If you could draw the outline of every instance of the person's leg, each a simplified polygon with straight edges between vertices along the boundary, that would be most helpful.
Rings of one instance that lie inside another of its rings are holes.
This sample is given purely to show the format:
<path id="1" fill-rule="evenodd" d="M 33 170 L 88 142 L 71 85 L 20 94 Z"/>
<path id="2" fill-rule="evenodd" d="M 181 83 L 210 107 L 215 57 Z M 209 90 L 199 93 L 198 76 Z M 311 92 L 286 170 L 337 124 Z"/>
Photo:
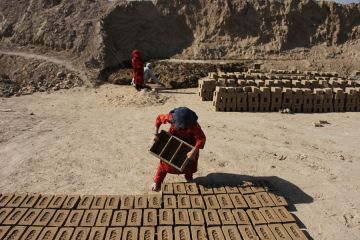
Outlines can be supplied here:
<path id="1" fill-rule="evenodd" d="M 193 179 L 193 173 L 185 173 L 185 179 L 188 181 L 192 181 Z"/>
<path id="2" fill-rule="evenodd" d="M 154 178 L 154 182 L 152 186 L 152 190 L 155 191 L 160 191 L 162 182 L 163 182 L 167 174 L 167 172 L 162 169 L 161 166 L 162 165 L 159 165 Z"/>
<path id="3" fill-rule="evenodd" d="M 137 84 L 136 83 L 135 87 L 137 91 L 140 91 L 141 89 L 141 85 Z"/>

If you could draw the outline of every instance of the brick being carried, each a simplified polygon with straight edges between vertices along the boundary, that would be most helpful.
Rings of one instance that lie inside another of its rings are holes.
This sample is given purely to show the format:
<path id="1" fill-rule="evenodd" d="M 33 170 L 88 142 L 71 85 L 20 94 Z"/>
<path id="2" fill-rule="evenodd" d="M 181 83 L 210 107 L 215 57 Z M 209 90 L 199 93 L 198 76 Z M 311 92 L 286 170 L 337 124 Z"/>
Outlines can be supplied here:
<path id="1" fill-rule="evenodd" d="M 54 209 L 60 209 L 64 202 L 67 197 L 66 195 L 55 195 L 54 197 L 49 204 L 47 208 Z"/>
<path id="2" fill-rule="evenodd" d="M 173 188 L 173 187 L 172 183 L 166 183 L 162 184 L 162 194 L 172 194 L 174 193 Z"/>
<path id="3" fill-rule="evenodd" d="M 14 209 L 12 208 L 0 208 L 0 224 L 2 224 L 2 223 L 11 213 Z"/>
<path id="4" fill-rule="evenodd" d="M 100 210 L 85 210 L 84 214 L 80 223 L 80 226 L 83 227 L 90 227 L 95 226 L 96 221 L 99 211 Z"/>
<path id="5" fill-rule="evenodd" d="M 64 225 L 66 227 L 75 227 L 79 225 L 82 217 L 84 213 L 84 210 L 74 210 L 72 211 L 71 211 Z"/>
<path id="6" fill-rule="evenodd" d="M 52 195 L 43 195 L 43 197 L 42 195 L 36 204 L 35 204 L 34 208 L 40 208 L 42 209 L 47 208 L 54 196 Z"/>
<path id="7" fill-rule="evenodd" d="M 199 188 L 201 195 L 209 195 L 214 194 L 213 190 L 211 186 L 203 185 L 199 185 Z"/>
<path id="8" fill-rule="evenodd" d="M 38 237 L 43 229 L 43 227 L 37 227 L 31 226 L 26 229 L 26 230 L 23 234 L 21 240 L 37 240 L 38 238 Z"/>
<path id="9" fill-rule="evenodd" d="M 248 208 L 248 206 L 244 198 L 241 194 L 229 194 L 229 196 L 233 204 L 236 209 L 244 209 Z"/>
<path id="10" fill-rule="evenodd" d="M 111 195 L 107 196 L 107 199 L 105 204 L 104 209 L 110 210 L 114 210 L 119 208 L 120 200 L 121 197 L 119 196 L 114 195 Z"/>
<path id="11" fill-rule="evenodd" d="M 199 191 L 197 187 L 196 183 L 185 183 L 185 185 L 186 193 L 190 195 L 194 195 L 199 194 Z"/>
<path id="12" fill-rule="evenodd" d="M 174 234 L 175 240 L 184 240 L 191 239 L 191 235 L 190 230 L 188 226 L 175 226 L 174 229 Z"/>
<path id="13" fill-rule="evenodd" d="M 205 207 L 205 205 L 203 199 L 201 195 L 191 195 L 190 197 L 191 207 L 194 209 L 204 209 Z"/>
<path id="14" fill-rule="evenodd" d="M 262 215 L 265 219 L 267 223 L 281 223 L 281 221 L 280 219 L 273 209 L 269 207 L 265 207 L 267 208 L 260 208 L 259 210 Z"/>
<path id="15" fill-rule="evenodd" d="M 123 197 L 122 195 L 120 209 L 133 209 L 134 207 L 134 201 L 135 197 L 134 196 L 124 195 Z"/>
<path id="16" fill-rule="evenodd" d="M 95 196 L 91 206 L 91 209 L 104 209 L 107 198 L 107 196 L 105 195 L 98 195 L 100 196 Z"/>
<path id="17" fill-rule="evenodd" d="M 106 232 L 106 228 L 104 227 L 92 227 L 90 231 L 89 238 L 87 239 L 92 240 L 103 240 L 105 236 Z"/>
<path id="18" fill-rule="evenodd" d="M 68 195 L 68 196 L 62 206 L 62 209 L 74 209 L 76 207 L 80 200 L 80 196 L 78 195 Z"/>
<path id="19" fill-rule="evenodd" d="M 286 223 L 295 222 L 295 219 L 289 211 L 283 206 L 279 207 L 274 207 L 272 208 L 278 216 L 280 219 L 282 223 Z"/>
<path id="20" fill-rule="evenodd" d="M 158 226 L 156 231 L 157 233 L 157 240 L 172 240 L 174 239 L 173 232 L 173 228 L 169 226 Z"/>
<path id="21" fill-rule="evenodd" d="M 175 209 L 177 207 L 176 200 L 176 196 L 172 195 L 163 195 L 163 201 L 165 210 L 166 209 Z"/>
<path id="22" fill-rule="evenodd" d="M 132 209 L 128 211 L 127 226 L 141 226 L 142 220 L 142 210 L 136 209 Z"/>
<path id="23" fill-rule="evenodd" d="M 188 209 L 189 217 L 191 225 L 200 225 L 200 226 L 204 225 L 205 222 L 202 210 L 200 209 Z"/>
<path id="24" fill-rule="evenodd" d="M 187 209 L 191 208 L 190 197 L 189 195 L 177 195 L 177 200 L 178 208 L 183 208 Z"/>
<path id="25" fill-rule="evenodd" d="M 311 113 L 313 112 L 314 102 L 314 95 L 311 89 L 306 88 L 301 90 L 303 90 L 303 112 L 306 113 Z"/>
<path id="26" fill-rule="evenodd" d="M 190 227 L 191 235 L 191 239 L 194 240 L 208 240 L 206 230 L 204 226 L 192 226 Z"/>
<path id="27" fill-rule="evenodd" d="M 11 208 L 15 208 L 20 206 L 27 196 L 27 194 L 15 194 L 11 199 L 6 205 L 6 207 Z"/>
<path id="28" fill-rule="evenodd" d="M 111 225 L 113 227 L 122 227 L 126 225 L 127 217 L 127 210 L 117 210 L 119 211 L 114 211 L 110 226 Z"/>
<path id="29" fill-rule="evenodd" d="M 139 234 L 139 229 L 136 227 L 125 227 L 124 229 L 123 227 L 123 232 L 121 240 L 138 240 Z"/>
<path id="30" fill-rule="evenodd" d="M 9 231 L 8 229 L 7 233 L 3 239 L 6 240 L 20 240 L 22 235 L 26 231 L 27 227 L 23 226 L 16 226 L 12 227 Z"/>
<path id="31" fill-rule="evenodd" d="M 257 209 L 249 209 L 247 210 L 246 211 L 246 212 L 248 215 L 253 225 L 265 224 L 267 223 L 265 219 L 262 215 L 260 211 Z"/>
<path id="32" fill-rule="evenodd" d="M 173 210 L 171 209 L 160 209 L 159 212 L 159 224 L 162 225 L 173 225 L 174 223 L 174 217 Z"/>
<path id="33" fill-rule="evenodd" d="M 268 226 L 275 237 L 276 239 L 287 240 L 292 240 L 292 239 L 285 229 L 282 224 L 269 224 Z"/>
<path id="34" fill-rule="evenodd" d="M 143 214 L 143 226 L 157 226 L 158 223 L 157 218 L 157 210 L 155 209 L 144 209 Z"/>
<path id="35" fill-rule="evenodd" d="M 220 227 L 222 228 L 223 235 L 224 233 L 225 240 L 233 240 L 242 239 L 238 228 L 236 225 L 227 225 L 229 226 L 224 226 Z"/>
<path id="36" fill-rule="evenodd" d="M 228 194 L 219 194 L 215 196 L 217 197 L 220 207 L 226 209 L 230 209 L 234 208 L 234 205 L 233 205 L 231 200 Z"/>
<path id="37" fill-rule="evenodd" d="M 110 226 L 110 222 L 112 217 L 113 211 L 111 210 L 100 210 L 96 221 L 95 226 L 100 227 L 106 227 Z"/>
<path id="38" fill-rule="evenodd" d="M 70 227 L 62 227 L 64 228 L 60 228 L 55 237 L 55 240 L 70 240 L 74 232 L 74 228 Z"/>
<path id="39" fill-rule="evenodd" d="M 231 210 L 229 209 L 219 209 L 218 212 L 219 217 L 221 221 L 222 225 L 236 225 L 236 221 Z"/>
<path id="40" fill-rule="evenodd" d="M 224 234 L 223 233 L 221 227 L 208 227 L 207 229 L 208 235 L 208 239 L 211 240 L 225 240 Z"/>
<path id="41" fill-rule="evenodd" d="M 189 216 L 188 211 L 187 209 L 175 209 L 174 212 L 175 225 L 190 225 L 190 220 Z"/>
<path id="42" fill-rule="evenodd" d="M 267 192 L 257 192 L 259 193 L 255 193 L 255 195 L 258 199 L 260 202 L 262 206 L 266 207 L 270 207 L 275 206 L 275 205 L 271 198 Z"/>
<path id="43" fill-rule="evenodd" d="M 247 203 L 250 208 L 258 208 L 262 207 L 262 206 L 260 202 L 255 195 L 256 194 L 247 194 L 249 195 L 244 195 L 244 199 L 245 199 Z"/>
<path id="44" fill-rule="evenodd" d="M 162 199 L 161 195 L 157 194 L 158 195 L 149 195 L 148 198 L 148 207 L 153 209 L 157 209 L 161 208 L 162 204 Z"/>
<path id="45" fill-rule="evenodd" d="M 217 226 L 221 225 L 221 223 L 220 219 L 216 210 L 212 209 L 213 210 L 204 210 L 203 212 L 206 223 L 206 226 Z"/>
<path id="46" fill-rule="evenodd" d="M 139 235 L 139 239 L 150 240 L 155 240 L 155 227 L 141 227 L 140 230 Z"/>
<path id="47" fill-rule="evenodd" d="M 323 89 L 317 88 L 315 88 L 313 94 L 314 92 L 314 105 L 313 109 L 315 113 L 321 113 L 323 112 L 324 100 L 324 93 Z"/>
<path id="48" fill-rule="evenodd" d="M 305 235 L 299 228 L 296 223 L 290 223 L 286 224 L 283 224 L 283 226 L 286 230 L 289 235 L 290 235 L 293 240 L 306 240 L 308 239 Z"/>
<path id="49" fill-rule="evenodd" d="M 54 215 L 56 211 L 55 209 L 43 209 L 42 211 L 36 219 L 34 223 L 32 224 L 35 226 L 47 226 L 50 221 Z"/>
<path id="50" fill-rule="evenodd" d="M 251 225 L 239 225 L 238 228 L 242 237 L 243 240 L 257 240 L 259 239 L 254 229 Z"/>
<path id="51" fill-rule="evenodd" d="M 203 196 L 204 201 L 207 209 L 220 209 L 220 206 L 216 197 L 216 195 L 207 195 Z"/>
<path id="52" fill-rule="evenodd" d="M 92 202 L 93 202 L 94 196 L 90 195 L 84 195 L 86 196 L 82 196 L 80 201 L 77 207 L 77 209 L 90 209 Z"/>
<path id="53" fill-rule="evenodd" d="M 257 225 L 256 227 L 255 225 L 255 230 L 260 238 L 260 239 L 265 240 L 277 240 L 270 229 L 267 225 Z"/>
<path id="54" fill-rule="evenodd" d="M 0 207 L 5 207 L 9 201 L 13 198 L 14 194 L 10 193 L 5 193 L 7 194 L 2 194 L 0 197 Z"/>
<path id="55" fill-rule="evenodd" d="M 26 208 L 30 208 L 34 207 L 34 206 L 40 197 L 42 195 L 35 193 L 33 194 L 28 194 L 24 200 L 21 204 L 20 207 Z"/>
<path id="56" fill-rule="evenodd" d="M 48 226 L 53 227 L 62 227 L 70 213 L 70 210 L 57 210 L 53 217 L 49 223 Z M 40 210 L 39 208 L 38 210 Z"/>
<path id="57" fill-rule="evenodd" d="M 142 209 L 147 208 L 148 204 L 148 197 L 145 195 L 138 195 L 140 196 L 135 196 L 134 199 L 134 208 L 137 209 Z"/>
<path id="58" fill-rule="evenodd" d="M 121 239 L 123 228 L 121 227 L 110 227 L 112 228 L 108 228 L 105 236 L 104 240 L 108 240 Z"/>
<path id="59" fill-rule="evenodd" d="M 24 208 L 15 208 L 10 214 L 9 213 L 7 217 L 2 223 L 2 225 L 16 225 L 20 220 L 26 213 L 28 209 Z"/>
<path id="60" fill-rule="evenodd" d="M 38 237 L 38 239 L 43 240 L 50 240 L 55 238 L 55 236 L 59 229 L 58 227 L 44 227 L 42 231 Z M 1 236 L 0 238 L 1 240 Z"/>

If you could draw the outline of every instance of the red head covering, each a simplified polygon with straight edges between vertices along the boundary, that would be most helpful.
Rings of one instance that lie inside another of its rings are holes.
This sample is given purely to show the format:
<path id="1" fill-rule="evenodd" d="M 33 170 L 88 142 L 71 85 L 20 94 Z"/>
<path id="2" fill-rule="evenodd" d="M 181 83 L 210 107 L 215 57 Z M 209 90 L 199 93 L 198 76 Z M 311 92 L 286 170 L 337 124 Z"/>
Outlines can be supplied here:
<path id="1" fill-rule="evenodd" d="M 144 69 L 142 60 L 141 55 L 139 51 L 135 49 L 132 53 L 132 65 L 134 69 L 134 81 L 136 85 L 143 85 L 144 81 Z"/>

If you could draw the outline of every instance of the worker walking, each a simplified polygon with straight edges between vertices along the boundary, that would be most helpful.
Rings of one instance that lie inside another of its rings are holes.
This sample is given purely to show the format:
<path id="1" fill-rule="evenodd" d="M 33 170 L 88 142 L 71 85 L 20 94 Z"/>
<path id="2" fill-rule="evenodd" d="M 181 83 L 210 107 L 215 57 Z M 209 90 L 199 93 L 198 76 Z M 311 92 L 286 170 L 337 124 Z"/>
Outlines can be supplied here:
<path id="1" fill-rule="evenodd" d="M 174 109 L 167 114 L 161 114 L 157 116 L 155 125 L 156 129 L 154 141 L 157 141 L 159 129 L 162 124 L 170 123 L 169 133 L 194 146 L 194 149 L 188 153 L 187 152 L 187 156 L 190 160 L 189 163 L 185 168 L 183 172 L 179 171 L 161 160 L 154 178 L 154 182 L 152 186 L 152 191 L 159 191 L 161 188 L 161 184 L 166 177 L 167 173 L 176 174 L 185 174 L 185 179 L 189 181 L 193 180 L 193 173 L 197 172 L 198 161 L 199 155 L 199 150 L 203 149 L 206 141 L 206 137 L 199 124 L 197 121 L 198 117 L 195 112 L 186 107 L 180 107 Z"/>
<path id="2" fill-rule="evenodd" d="M 139 51 L 138 50 L 134 50 L 132 53 L 132 64 L 134 71 L 133 79 L 133 83 L 136 89 L 139 91 L 144 87 L 144 69 L 142 59 Z"/>

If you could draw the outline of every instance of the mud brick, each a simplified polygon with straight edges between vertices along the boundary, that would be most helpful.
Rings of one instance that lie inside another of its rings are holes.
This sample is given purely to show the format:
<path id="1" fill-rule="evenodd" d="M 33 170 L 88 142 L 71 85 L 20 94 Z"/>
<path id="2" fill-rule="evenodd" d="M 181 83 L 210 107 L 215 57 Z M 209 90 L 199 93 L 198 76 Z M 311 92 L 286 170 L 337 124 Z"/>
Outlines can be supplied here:
<path id="1" fill-rule="evenodd" d="M 120 209 L 133 209 L 134 203 L 134 196 L 123 196 L 121 200 L 121 205 Z"/>
<path id="2" fill-rule="evenodd" d="M 87 240 L 90 232 L 91 230 L 91 228 L 89 227 L 79 227 L 75 228 L 73 235 L 71 239 L 72 240 Z"/>
<path id="3" fill-rule="evenodd" d="M 81 197 L 80 201 L 77 207 L 77 209 L 90 209 L 92 203 L 94 198 L 94 196 L 90 195 L 86 195 L 82 197 Z"/>
<path id="4" fill-rule="evenodd" d="M 15 194 L 7 193 L 2 195 L 1 194 L 0 201 L 0 207 L 5 207 L 8 202 L 10 202 L 10 201 L 14 195 Z"/>
<path id="5" fill-rule="evenodd" d="M 191 239 L 194 240 L 207 240 L 207 235 L 206 230 L 204 226 L 192 226 L 190 227 L 191 233 Z"/>
<path id="6" fill-rule="evenodd" d="M 162 194 L 173 194 L 173 192 L 174 192 L 172 183 L 165 183 L 163 184 L 162 185 Z"/>
<path id="7" fill-rule="evenodd" d="M 138 228 L 134 227 L 125 227 L 124 229 L 123 227 L 123 232 L 121 240 L 137 240 L 139 235 L 139 231 Z"/>
<path id="8" fill-rule="evenodd" d="M 111 226 L 116 227 L 121 227 L 126 225 L 127 215 L 128 212 L 125 210 L 114 211 L 113 217 L 111 222 Z"/>
<path id="9" fill-rule="evenodd" d="M 247 203 L 250 208 L 258 208 L 262 207 L 261 203 L 260 202 L 257 198 L 255 194 L 250 194 L 248 195 L 244 195 L 244 197 Z"/>
<path id="10" fill-rule="evenodd" d="M 107 229 L 106 235 L 104 240 L 114 240 L 121 239 L 123 228 L 121 227 L 112 227 Z"/>
<path id="11" fill-rule="evenodd" d="M 66 199 L 67 196 L 65 195 L 58 195 L 54 196 L 54 197 L 49 204 L 47 208 L 53 209 L 57 209 L 61 208 L 61 207 Z"/>
<path id="12" fill-rule="evenodd" d="M 204 216 L 206 223 L 207 226 L 216 226 L 221 225 L 221 224 L 218 214 L 216 210 L 204 210 Z"/>
<path id="13" fill-rule="evenodd" d="M 84 213 L 84 210 L 74 210 L 72 211 L 71 211 L 64 225 L 64 226 L 69 227 L 74 227 L 78 226 Z"/>
<path id="14" fill-rule="evenodd" d="M 199 187 L 201 195 L 204 195 L 213 194 L 213 189 L 209 186 L 199 185 Z"/>
<path id="15" fill-rule="evenodd" d="M 236 221 L 230 209 L 221 209 L 219 210 L 218 211 L 218 212 L 222 225 L 236 225 Z"/>
<path id="16" fill-rule="evenodd" d="M 205 204 L 207 209 L 220 209 L 220 205 L 216 197 L 216 195 L 207 195 L 203 197 Z"/>
<path id="17" fill-rule="evenodd" d="M 14 208 L 19 207 L 24 200 L 26 198 L 27 194 L 15 194 L 11 200 L 6 204 L 6 207 L 10 208 Z"/>
<path id="18" fill-rule="evenodd" d="M 291 88 L 283 88 L 282 103 L 282 108 L 291 108 L 291 107 L 293 100 L 293 93 Z"/>
<path id="19" fill-rule="evenodd" d="M 90 227 L 95 226 L 96 219 L 99 212 L 98 210 L 85 210 L 84 214 L 80 223 L 80 226 L 85 227 Z"/>
<path id="20" fill-rule="evenodd" d="M 43 228 L 41 227 L 34 227 L 32 226 L 28 228 L 27 229 L 23 234 L 21 240 L 37 240 Z"/>
<path id="21" fill-rule="evenodd" d="M 306 240 L 308 239 L 305 235 L 299 228 L 296 223 L 290 223 L 288 224 L 283 224 L 284 227 L 293 240 Z"/>
<path id="22" fill-rule="evenodd" d="M 6 235 L 10 228 L 10 226 L 0 226 L 0 239 L 4 239 L 2 238 Z"/>
<path id="23" fill-rule="evenodd" d="M 239 225 L 238 228 L 243 239 L 244 240 L 257 240 L 259 239 L 254 229 L 251 225 Z"/>
<path id="24" fill-rule="evenodd" d="M 13 210 L 13 208 L 1 208 L 0 211 L 0 225 L 6 218 L 6 217 L 10 215 L 10 214 Z"/>
<path id="25" fill-rule="evenodd" d="M 265 192 L 265 188 L 260 185 L 257 183 L 255 185 L 251 186 L 252 191 L 255 193 L 261 192 Z"/>
<path id="26" fill-rule="evenodd" d="M 265 223 L 267 223 L 265 219 L 262 215 L 260 211 L 256 209 L 248 209 L 246 212 L 248 215 L 253 225 L 267 224 Z"/>
<path id="27" fill-rule="evenodd" d="M 158 226 L 157 229 L 157 240 L 171 240 L 175 239 L 173 237 L 173 231 L 172 227 L 168 226 Z"/>
<path id="28" fill-rule="evenodd" d="M 112 217 L 113 211 L 111 210 L 100 210 L 96 221 L 95 226 L 100 227 L 106 227 L 110 225 L 110 222 Z"/>
<path id="29" fill-rule="evenodd" d="M 186 193 L 190 195 L 194 195 L 199 194 L 199 191 L 197 187 L 196 183 L 185 183 Z"/>
<path id="30" fill-rule="evenodd" d="M 285 229 L 282 224 L 269 224 L 268 226 L 273 234 L 277 240 L 292 240 L 292 239 Z"/>
<path id="31" fill-rule="evenodd" d="M 178 208 L 187 208 L 187 209 L 191 208 L 190 200 L 190 196 L 186 195 L 179 195 L 178 194 L 177 199 Z"/>
<path id="32" fill-rule="evenodd" d="M 176 209 L 174 210 L 174 214 L 175 224 L 178 225 L 190 225 L 190 220 L 189 216 L 188 211 L 187 209 Z"/>
<path id="33" fill-rule="evenodd" d="M 226 190 L 224 186 L 220 185 L 212 185 L 213 190 L 214 194 L 225 194 L 226 192 Z"/>
<path id="34" fill-rule="evenodd" d="M 259 226 L 255 226 L 255 231 L 256 231 L 260 238 L 260 239 L 265 240 L 277 240 L 272 233 L 270 229 L 267 225 L 257 225 Z"/>
<path id="35" fill-rule="evenodd" d="M 273 209 L 268 207 L 269 208 L 260 208 L 259 211 L 260 211 L 262 215 L 265 219 L 267 223 L 279 223 L 281 222 L 280 218 L 277 215 Z"/>
<path id="36" fill-rule="evenodd" d="M 162 225 L 173 225 L 174 223 L 174 219 L 173 210 L 171 209 L 160 209 L 159 212 L 159 224 Z"/>
<path id="37" fill-rule="evenodd" d="M 186 190 L 185 185 L 184 183 L 175 183 L 173 184 L 174 190 L 174 194 L 186 194 Z"/>
<path id="38" fill-rule="evenodd" d="M 78 195 L 68 195 L 68 196 L 63 204 L 62 208 L 65 209 L 74 209 L 76 207 L 80 200 L 80 196 Z"/>
<path id="39" fill-rule="evenodd" d="M 217 197 L 220 207 L 225 209 L 234 208 L 234 205 L 233 205 L 231 200 L 228 194 L 219 194 L 215 196 Z"/>
<path id="40" fill-rule="evenodd" d="M 277 207 L 278 206 L 288 206 L 288 203 L 284 197 L 276 193 L 269 193 L 269 195 Z"/>
<path id="41" fill-rule="evenodd" d="M 271 198 L 267 192 L 257 192 L 259 193 L 255 193 L 255 195 L 258 199 L 260 202 L 262 206 L 266 207 L 270 207 L 275 206 L 275 205 Z"/>
<path id="42" fill-rule="evenodd" d="M 231 225 L 233 226 L 222 226 L 222 230 L 225 238 L 227 240 L 233 240 L 242 239 L 239 231 L 236 225 Z"/>
<path id="43" fill-rule="evenodd" d="M 253 194 L 253 189 L 252 191 L 251 186 L 242 186 L 237 188 L 239 189 L 239 190 L 241 194 L 245 195 L 246 194 Z"/>
<path id="44" fill-rule="evenodd" d="M 57 227 L 61 227 L 63 225 L 67 218 L 70 213 L 70 210 L 57 210 L 52 219 L 48 225 L 48 226 Z"/>
<path id="45" fill-rule="evenodd" d="M 34 207 L 34 206 L 40 197 L 42 195 L 38 194 L 30 194 L 26 196 L 26 197 L 20 206 L 21 207 L 27 208 L 31 208 Z"/>
<path id="46" fill-rule="evenodd" d="M 137 209 L 142 209 L 147 208 L 148 204 L 148 197 L 144 195 L 139 195 L 141 196 L 135 196 L 134 201 L 134 208 Z"/>
<path id="47" fill-rule="evenodd" d="M 235 194 L 239 193 L 239 191 L 237 187 L 235 186 L 225 186 L 226 193 L 231 194 Z"/>
<path id="48" fill-rule="evenodd" d="M 203 209 L 205 208 L 204 201 L 200 195 L 193 195 L 191 196 L 190 197 L 191 207 L 194 208 L 199 208 Z"/>
<path id="49" fill-rule="evenodd" d="M 91 206 L 91 209 L 104 209 L 107 198 L 107 196 L 103 195 L 99 196 L 95 196 Z"/>
<path id="50" fill-rule="evenodd" d="M 59 228 L 57 227 L 44 227 L 39 236 L 38 235 L 38 239 L 43 240 L 50 240 L 54 239 L 57 232 Z"/>
<path id="51" fill-rule="evenodd" d="M 22 235 L 23 235 L 24 231 L 25 233 L 26 227 L 24 226 L 16 226 L 12 228 L 7 232 L 7 233 L 4 238 L 1 239 L 6 240 L 20 240 Z"/>
<path id="52" fill-rule="evenodd" d="M 57 234 L 56 235 L 55 240 L 70 240 L 73 234 L 75 229 L 70 227 L 66 227 L 64 228 L 60 228 Z"/>
<path id="53" fill-rule="evenodd" d="M 155 240 L 155 227 L 141 227 L 140 230 L 139 239 L 150 240 Z"/>
<path id="54" fill-rule="evenodd" d="M 208 235 L 208 239 L 211 240 L 225 240 L 225 237 L 222 231 L 221 227 L 208 227 L 207 229 Z"/>
<path id="55" fill-rule="evenodd" d="M 229 194 L 229 196 L 235 208 L 239 209 L 240 208 L 248 208 L 248 206 L 244 198 L 241 194 Z"/>
<path id="56" fill-rule="evenodd" d="M 281 222 L 286 223 L 295 222 L 295 218 L 293 217 L 291 213 L 289 213 L 287 209 L 285 207 L 281 206 L 282 207 L 274 207 L 273 209 L 278 216 L 280 218 Z"/>
<path id="57" fill-rule="evenodd" d="M 56 211 L 57 210 L 51 209 L 43 209 L 33 224 L 35 226 L 46 226 L 50 221 L 54 215 Z"/>
<path id="58" fill-rule="evenodd" d="M 41 209 L 29 209 L 27 212 L 22 218 L 19 222 L 18 225 L 32 225 L 36 218 L 40 215 Z"/>
<path id="59" fill-rule="evenodd" d="M 28 209 L 24 208 L 15 208 L 8 216 L 3 222 L 2 224 L 5 225 L 14 225 L 18 223 L 20 219 L 24 216 Z"/>
<path id="60" fill-rule="evenodd" d="M 237 85 L 237 81 L 236 80 L 232 78 L 233 79 L 227 79 L 227 81 L 226 82 L 228 87 L 236 87 Z"/>
<path id="61" fill-rule="evenodd" d="M 255 81 L 256 86 L 260 87 L 264 87 L 265 83 L 265 81 L 263 80 L 258 79 L 256 80 Z"/>
<path id="62" fill-rule="evenodd" d="M 90 233 L 89 238 L 87 239 L 92 240 L 103 240 L 105 236 L 106 230 L 106 228 L 104 227 L 92 227 Z"/>
<path id="63" fill-rule="evenodd" d="M 163 196 L 164 208 L 166 209 L 170 208 L 172 209 L 176 208 L 176 197 L 173 195 L 165 195 Z"/>
<path id="64" fill-rule="evenodd" d="M 52 195 L 44 195 L 40 197 L 40 198 L 34 207 L 34 208 L 38 208 L 42 209 L 47 208 L 54 196 Z"/>
<path id="65" fill-rule="evenodd" d="M 237 80 L 237 84 L 238 86 L 245 87 L 247 83 L 247 81 L 242 79 L 238 79 L 240 80 Z"/>
<path id="66" fill-rule="evenodd" d="M 120 200 L 120 196 L 111 195 L 110 194 L 107 198 L 104 208 L 105 209 L 110 210 L 114 210 L 119 208 Z"/>
<path id="67" fill-rule="evenodd" d="M 175 238 L 173 239 L 178 240 L 184 240 L 191 239 L 191 237 L 190 230 L 188 226 L 177 226 L 175 227 L 174 228 L 174 234 Z"/>
<path id="68" fill-rule="evenodd" d="M 162 203 L 162 199 L 161 195 L 149 195 L 148 198 L 148 204 L 149 208 L 157 209 L 161 208 Z"/>
<path id="69" fill-rule="evenodd" d="M 142 210 L 137 210 L 139 209 L 133 210 L 135 209 L 130 209 L 128 213 L 127 226 L 141 226 L 142 220 Z"/>
<path id="70" fill-rule="evenodd" d="M 204 217 L 202 211 L 203 210 L 197 209 L 189 209 L 188 211 L 191 225 L 202 225 L 200 226 L 204 225 Z"/>
<path id="71" fill-rule="evenodd" d="M 143 216 L 143 226 L 156 226 L 157 224 L 157 210 L 155 209 L 144 209 Z"/>

